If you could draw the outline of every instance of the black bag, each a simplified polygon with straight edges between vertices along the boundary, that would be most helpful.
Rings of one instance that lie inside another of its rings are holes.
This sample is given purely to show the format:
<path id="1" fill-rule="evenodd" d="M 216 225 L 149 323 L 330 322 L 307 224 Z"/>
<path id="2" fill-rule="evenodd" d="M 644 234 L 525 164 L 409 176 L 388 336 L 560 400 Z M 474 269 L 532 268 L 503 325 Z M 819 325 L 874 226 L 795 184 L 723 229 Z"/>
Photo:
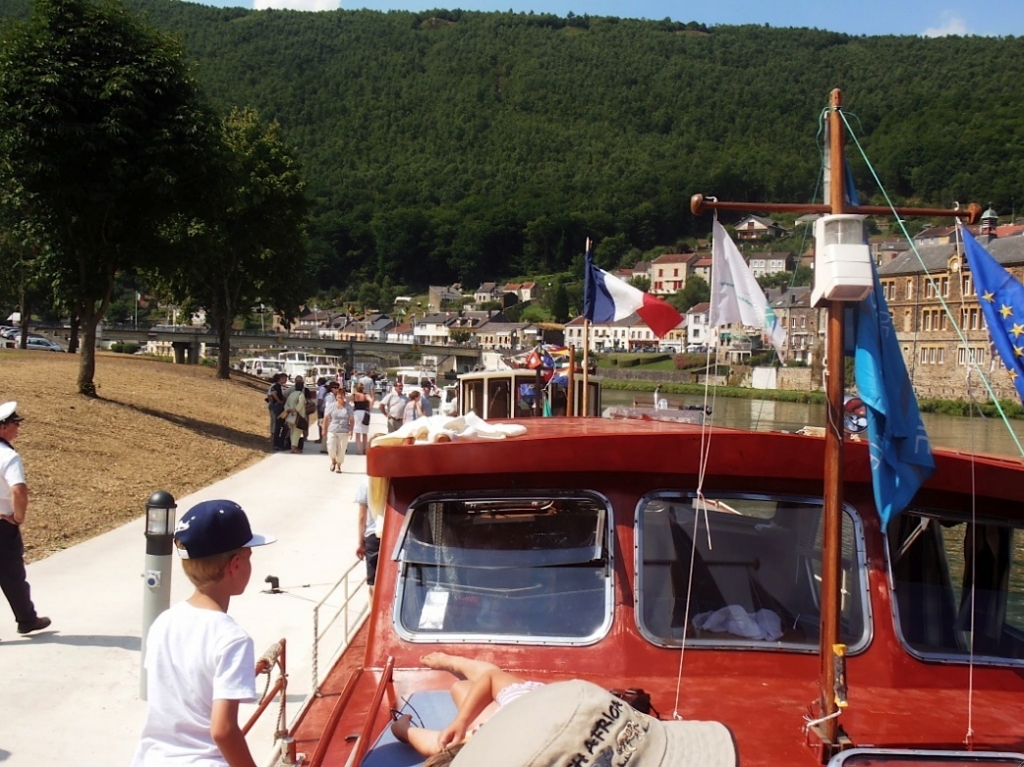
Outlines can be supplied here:
<path id="1" fill-rule="evenodd" d="M 296 420 L 296 428 L 300 430 L 305 431 L 308 427 L 308 420 L 304 417 L 300 415 Z"/>
<path id="2" fill-rule="evenodd" d="M 367 411 L 363 413 L 363 417 L 362 421 L 363 425 L 368 426 L 370 423 L 370 416 L 371 416 L 370 412 Z"/>

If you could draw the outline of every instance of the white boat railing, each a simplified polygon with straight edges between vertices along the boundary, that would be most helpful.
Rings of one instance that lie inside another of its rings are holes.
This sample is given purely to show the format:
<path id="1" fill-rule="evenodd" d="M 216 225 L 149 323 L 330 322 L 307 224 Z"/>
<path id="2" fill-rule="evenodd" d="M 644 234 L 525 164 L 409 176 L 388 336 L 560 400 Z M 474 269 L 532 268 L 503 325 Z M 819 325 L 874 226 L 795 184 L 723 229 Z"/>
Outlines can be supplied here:
<path id="1" fill-rule="evenodd" d="M 341 577 L 322 599 L 313 608 L 313 641 L 311 661 L 312 686 L 312 696 L 319 697 L 320 693 L 319 657 L 323 650 L 321 644 L 340 619 L 342 631 L 342 638 L 338 646 L 331 649 L 329 656 L 331 662 L 347 647 L 369 613 L 370 603 L 363 562 L 359 559 L 345 571 Z M 342 596 L 341 604 L 336 607 L 327 603 L 340 589 Z M 323 617 L 321 613 L 333 608 L 334 612 Z"/>

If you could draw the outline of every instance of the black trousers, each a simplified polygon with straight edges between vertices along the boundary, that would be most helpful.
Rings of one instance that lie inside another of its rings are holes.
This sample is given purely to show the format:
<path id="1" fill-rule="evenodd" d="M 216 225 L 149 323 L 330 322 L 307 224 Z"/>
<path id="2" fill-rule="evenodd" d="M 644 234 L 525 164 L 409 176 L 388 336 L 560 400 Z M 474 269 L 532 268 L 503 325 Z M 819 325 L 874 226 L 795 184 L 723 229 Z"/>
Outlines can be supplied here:
<path id="1" fill-rule="evenodd" d="M 33 623 L 38 617 L 32 601 L 24 561 L 24 548 L 20 528 L 0 519 L 0 586 L 11 607 L 19 626 Z"/>

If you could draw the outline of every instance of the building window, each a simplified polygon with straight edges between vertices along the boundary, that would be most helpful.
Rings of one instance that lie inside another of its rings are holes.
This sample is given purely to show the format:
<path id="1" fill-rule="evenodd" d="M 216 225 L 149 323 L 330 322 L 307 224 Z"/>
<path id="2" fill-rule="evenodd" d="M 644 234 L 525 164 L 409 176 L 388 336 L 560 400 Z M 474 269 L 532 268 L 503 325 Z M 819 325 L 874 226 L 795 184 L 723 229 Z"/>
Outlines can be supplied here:
<path id="1" fill-rule="evenodd" d="M 958 347 L 958 355 L 957 364 L 960 366 L 966 366 L 972 364 L 972 355 L 973 357 L 973 362 L 980 366 L 984 364 L 985 358 L 985 346 L 979 346 L 977 347 Z"/>
<path id="2" fill-rule="evenodd" d="M 910 301 L 913 297 L 913 279 L 909 277 L 906 281 L 906 294 L 905 298 Z"/>
<path id="3" fill-rule="evenodd" d="M 962 294 L 964 297 L 974 295 L 974 289 L 972 276 L 969 274 L 963 274 L 963 285 Z"/>

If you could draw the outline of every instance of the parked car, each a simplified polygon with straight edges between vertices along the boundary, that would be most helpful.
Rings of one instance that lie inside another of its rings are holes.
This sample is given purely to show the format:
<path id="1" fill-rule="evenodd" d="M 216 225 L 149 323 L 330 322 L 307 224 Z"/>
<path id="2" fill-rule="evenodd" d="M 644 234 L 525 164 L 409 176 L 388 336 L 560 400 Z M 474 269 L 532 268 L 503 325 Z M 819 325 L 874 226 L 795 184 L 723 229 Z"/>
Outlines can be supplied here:
<path id="1" fill-rule="evenodd" d="M 60 344 L 44 337 L 34 336 L 26 339 L 26 348 L 29 349 L 63 352 L 64 348 Z"/>

